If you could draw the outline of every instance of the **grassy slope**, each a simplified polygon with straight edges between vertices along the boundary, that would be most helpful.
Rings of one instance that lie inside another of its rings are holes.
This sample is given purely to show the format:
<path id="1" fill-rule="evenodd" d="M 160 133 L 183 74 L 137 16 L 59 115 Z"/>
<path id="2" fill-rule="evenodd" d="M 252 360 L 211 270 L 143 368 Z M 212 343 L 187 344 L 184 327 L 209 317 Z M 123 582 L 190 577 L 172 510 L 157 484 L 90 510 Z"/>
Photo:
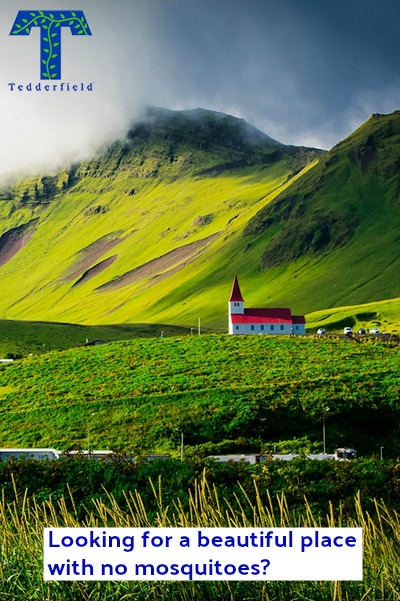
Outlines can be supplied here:
<path id="1" fill-rule="evenodd" d="M 308 338 L 201 336 L 187 336 L 182 338 L 148 339 L 117 343 L 90 349 L 76 349 L 33 356 L 7 367 L 0 368 L 0 386 L 1 408 L 0 431 L 3 446 L 25 446 L 86 447 L 88 426 L 94 446 L 132 449 L 140 445 L 150 451 L 178 449 L 181 429 L 187 445 L 214 443 L 241 438 L 244 446 L 258 452 L 263 441 L 270 449 L 275 442 L 305 436 L 312 441 L 321 443 L 321 419 L 324 408 L 331 407 L 327 424 L 327 449 L 345 445 L 354 446 L 361 453 L 376 452 L 382 444 L 389 456 L 399 454 L 398 375 L 399 348 L 377 341 L 358 344 L 347 340 Z"/>
<path id="2" fill-rule="evenodd" d="M 215 253 L 212 265 L 206 264 L 202 272 L 182 283 L 176 282 L 173 291 L 158 303 L 157 307 L 164 321 L 169 321 L 176 313 L 175 302 L 183 303 L 197 290 L 207 290 L 220 303 L 212 318 L 213 308 L 203 295 L 199 308 L 214 326 L 220 326 L 229 287 L 227 274 L 239 273 L 246 302 L 251 306 L 290 306 L 297 312 L 310 312 L 322 308 L 356 304 L 400 296 L 398 272 L 398 229 L 400 220 L 398 191 L 400 185 L 398 169 L 399 157 L 400 113 L 390 115 L 371 118 L 351 136 L 319 160 L 318 164 L 295 181 L 274 202 L 266 204 L 245 229 L 245 235 L 226 240 L 219 253 Z M 321 217 L 338 224 L 335 238 L 334 225 L 326 245 L 312 252 L 301 242 L 319 233 Z M 274 267 L 259 271 L 266 248 L 279 259 Z M 396 330 L 400 322 L 400 310 L 392 303 L 391 320 L 393 325 L 385 329 Z M 347 221 L 355 223 L 348 239 L 341 245 L 340 234 Z M 283 211 L 280 219 L 275 217 L 284 202 L 292 198 L 296 199 L 292 212 Z M 295 217 L 299 206 L 305 211 L 301 216 Z M 272 224 L 265 221 L 272 215 L 275 219 Z M 295 253 L 299 246 L 302 252 Z"/>
<path id="3" fill-rule="evenodd" d="M 378 326 L 380 330 L 398 334 L 400 331 L 400 299 L 394 299 L 392 300 L 353 306 L 335 308 L 312 313 L 307 316 L 307 326 L 309 331 L 323 326 L 330 331 L 339 331 L 346 325 L 356 328 L 362 327 L 370 329 Z"/>
<path id="4" fill-rule="evenodd" d="M 105 180 L 88 177 L 45 208 L 25 209 L 22 219 L 26 222 L 40 213 L 40 223 L 29 244 L 1 270 L 2 282 L 7 288 L 7 296 L 2 299 L 3 317 L 14 318 L 18 317 L 91 323 L 114 323 L 118 321 L 163 321 L 157 305 L 157 301 L 189 277 L 193 278 L 207 266 L 212 265 L 226 236 L 236 235 L 255 212 L 260 202 L 268 202 L 269 196 L 286 181 L 291 165 L 284 161 L 267 169 L 256 167 L 216 178 L 183 178 L 168 183 L 158 178 L 139 182 L 140 190 L 132 197 L 128 197 L 131 181 L 126 173 L 118 173 L 109 184 L 110 192 L 101 193 Z M 220 239 L 211 245 L 206 260 L 202 258 L 161 283 L 154 285 L 152 276 L 132 285 L 110 292 L 97 292 L 92 290 L 115 277 L 183 245 L 205 238 L 220 232 Z M 63 283 L 64 277 L 75 260 L 77 253 L 101 237 L 114 233 L 124 239 L 118 246 L 104 255 L 101 259 L 118 254 L 118 260 L 105 271 L 82 286 L 72 288 L 72 282 Z M 191 325 L 197 321 L 198 307 L 194 306 L 187 311 L 182 301 L 169 322 Z M 199 226 L 193 225 L 195 217 L 212 213 L 214 217 L 210 224 Z M 104 214 L 87 216 L 87 207 L 100 205 L 108 211 Z M 24 292 L 21 296 L 21 280 Z"/>

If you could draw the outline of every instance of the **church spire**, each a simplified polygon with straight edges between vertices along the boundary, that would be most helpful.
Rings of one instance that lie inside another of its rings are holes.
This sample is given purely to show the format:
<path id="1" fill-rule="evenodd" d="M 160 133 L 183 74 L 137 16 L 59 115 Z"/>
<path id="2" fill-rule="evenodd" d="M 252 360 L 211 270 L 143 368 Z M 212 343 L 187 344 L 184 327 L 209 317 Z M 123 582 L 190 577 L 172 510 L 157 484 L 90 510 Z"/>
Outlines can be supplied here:
<path id="1" fill-rule="evenodd" d="M 237 276 L 236 275 L 233 284 L 231 295 L 229 301 L 230 302 L 244 302 L 244 300 L 241 293 L 239 284 Z"/>

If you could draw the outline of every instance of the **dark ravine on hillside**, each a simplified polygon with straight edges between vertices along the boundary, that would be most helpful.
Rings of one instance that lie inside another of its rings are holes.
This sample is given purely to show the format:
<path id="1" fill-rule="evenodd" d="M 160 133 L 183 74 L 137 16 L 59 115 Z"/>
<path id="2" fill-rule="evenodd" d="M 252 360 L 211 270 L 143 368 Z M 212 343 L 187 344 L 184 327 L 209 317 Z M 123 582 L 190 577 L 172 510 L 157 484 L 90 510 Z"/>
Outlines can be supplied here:
<path id="1" fill-rule="evenodd" d="M 35 230 L 35 228 L 38 222 L 38 219 L 34 219 L 29 222 L 18 226 L 7 231 L 0 236 L 0 267 L 9 261 L 28 243 Z"/>

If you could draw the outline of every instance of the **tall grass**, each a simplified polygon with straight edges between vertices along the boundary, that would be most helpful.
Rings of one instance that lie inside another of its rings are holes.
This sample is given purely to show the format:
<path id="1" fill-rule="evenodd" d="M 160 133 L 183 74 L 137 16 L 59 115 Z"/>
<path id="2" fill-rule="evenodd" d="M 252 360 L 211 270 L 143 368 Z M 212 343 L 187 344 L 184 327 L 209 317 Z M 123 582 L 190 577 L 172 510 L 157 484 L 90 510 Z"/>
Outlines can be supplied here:
<path id="1" fill-rule="evenodd" d="M 112 496 L 108 495 L 106 501 L 96 500 L 83 519 L 79 519 L 72 498 L 39 503 L 34 499 L 17 493 L 14 503 L 7 504 L 3 496 L 0 505 L 0 542 L 1 546 L 0 599 L 54 601 L 78 600 L 103 601 L 119 600 L 156 601 L 319 601 L 398 601 L 400 597 L 400 514 L 388 510 L 382 502 L 375 501 L 375 512 L 373 516 L 363 510 L 359 497 L 355 498 L 354 518 L 343 520 L 340 508 L 331 507 L 325 521 L 315 518 L 306 500 L 301 517 L 293 515 L 283 495 L 264 504 L 258 495 L 249 518 L 248 508 L 239 503 L 235 510 L 203 478 L 189 493 L 189 510 L 184 510 L 180 501 L 170 506 L 164 504 L 160 482 L 152 486 L 159 507 L 156 515 L 150 519 L 138 491 L 125 492 L 128 509 L 123 511 Z M 43 582 L 43 527 L 317 527 L 323 525 L 334 527 L 362 527 L 364 534 L 364 582 L 119 582 Z"/>

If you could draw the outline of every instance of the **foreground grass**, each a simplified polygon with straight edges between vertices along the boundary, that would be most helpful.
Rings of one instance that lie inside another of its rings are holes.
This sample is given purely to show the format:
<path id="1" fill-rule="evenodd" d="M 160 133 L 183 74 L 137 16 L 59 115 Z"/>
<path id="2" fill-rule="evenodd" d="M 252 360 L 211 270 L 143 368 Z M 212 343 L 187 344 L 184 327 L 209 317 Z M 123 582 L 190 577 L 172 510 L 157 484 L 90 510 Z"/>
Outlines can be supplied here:
<path id="1" fill-rule="evenodd" d="M 97 499 L 82 520 L 73 509 L 69 509 L 72 499 L 61 499 L 57 502 L 49 501 L 42 504 L 16 492 L 16 500 L 8 505 L 3 498 L 0 504 L 0 535 L 1 545 L 0 598 L 13 600 L 26 599 L 34 601 L 70 601 L 75 600 L 108 601 L 119 599 L 170 601 L 204 600 L 243 601 L 276 601 L 301 600 L 326 601 L 330 600 L 369 601 L 398 600 L 398 584 L 400 580 L 400 549 L 397 543 L 400 537 L 400 515 L 387 509 L 383 502 L 376 502 L 373 516 L 366 512 L 357 497 L 354 503 L 354 518 L 343 520 L 340 508 L 332 508 L 323 523 L 331 527 L 362 527 L 364 539 L 364 578 L 362 582 L 124 582 L 44 582 L 42 576 L 43 566 L 42 551 L 44 527 L 296 527 L 318 527 L 322 525 L 313 515 L 306 501 L 301 516 L 292 514 L 283 496 L 264 505 L 258 493 L 249 513 L 249 501 L 234 509 L 203 479 L 189 492 L 188 509 L 184 509 L 179 501 L 170 506 L 164 503 L 161 486 L 153 487 L 159 510 L 153 517 L 149 516 L 138 491 L 125 492 L 128 510 L 123 510 L 110 495 L 107 503 Z"/>

